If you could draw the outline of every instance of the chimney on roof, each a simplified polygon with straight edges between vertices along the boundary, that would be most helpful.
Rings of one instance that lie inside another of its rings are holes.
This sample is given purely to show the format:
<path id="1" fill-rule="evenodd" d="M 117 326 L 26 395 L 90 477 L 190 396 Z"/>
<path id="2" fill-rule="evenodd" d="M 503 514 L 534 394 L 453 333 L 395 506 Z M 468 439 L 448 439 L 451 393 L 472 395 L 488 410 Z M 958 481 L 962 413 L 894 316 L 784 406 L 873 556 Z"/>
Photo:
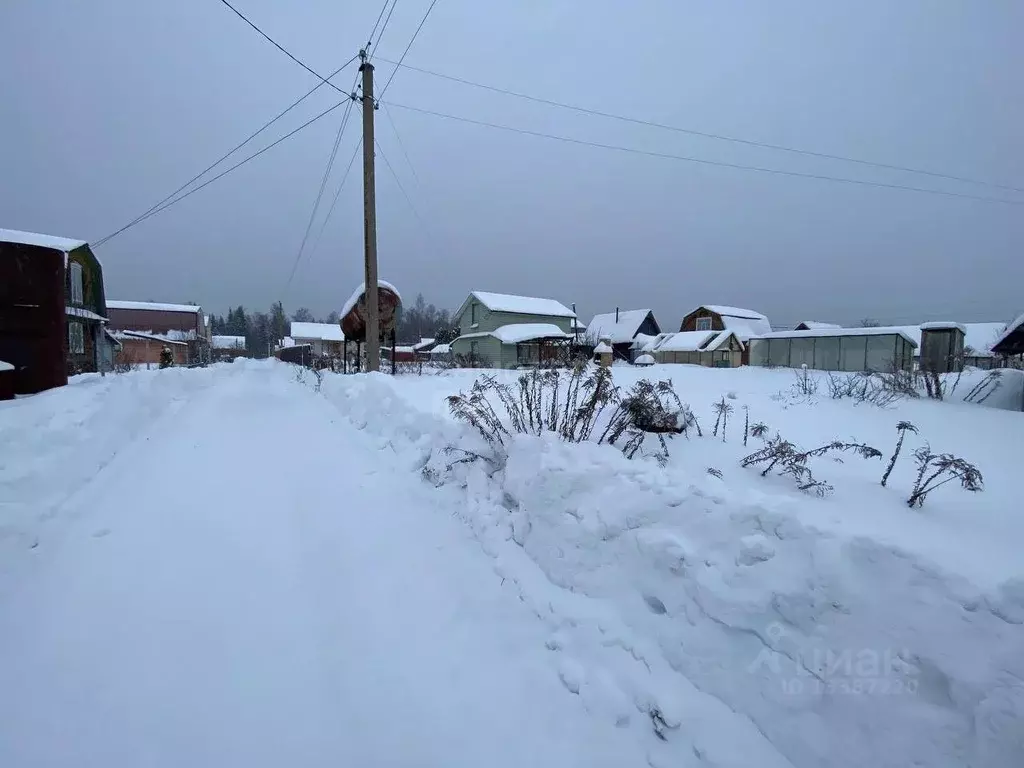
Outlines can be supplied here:
<path id="1" fill-rule="evenodd" d="M 615 323 L 618 324 L 619 320 L 619 307 L 616 307 L 615 314 Z"/>

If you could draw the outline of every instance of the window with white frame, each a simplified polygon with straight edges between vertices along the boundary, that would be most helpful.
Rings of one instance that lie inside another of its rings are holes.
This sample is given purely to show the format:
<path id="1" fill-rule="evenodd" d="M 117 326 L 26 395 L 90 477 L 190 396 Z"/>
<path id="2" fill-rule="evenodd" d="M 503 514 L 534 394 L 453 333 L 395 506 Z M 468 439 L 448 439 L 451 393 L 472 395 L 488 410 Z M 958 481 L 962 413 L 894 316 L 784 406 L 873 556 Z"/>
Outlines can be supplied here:
<path id="1" fill-rule="evenodd" d="M 83 279 L 83 272 L 81 264 L 73 261 L 70 266 L 71 288 L 71 300 L 72 304 L 82 304 L 84 300 Z"/>
<path id="2" fill-rule="evenodd" d="M 712 331 L 712 317 L 697 317 L 696 320 L 696 327 L 695 325 L 697 331 Z"/>
<path id="3" fill-rule="evenodd" d="M 83 354 L 85 351 L 84 336 L 84 329 L 82 324 L 78 322 L 70 322 L 68 325 L 69 347 L 70 354 Z"/>

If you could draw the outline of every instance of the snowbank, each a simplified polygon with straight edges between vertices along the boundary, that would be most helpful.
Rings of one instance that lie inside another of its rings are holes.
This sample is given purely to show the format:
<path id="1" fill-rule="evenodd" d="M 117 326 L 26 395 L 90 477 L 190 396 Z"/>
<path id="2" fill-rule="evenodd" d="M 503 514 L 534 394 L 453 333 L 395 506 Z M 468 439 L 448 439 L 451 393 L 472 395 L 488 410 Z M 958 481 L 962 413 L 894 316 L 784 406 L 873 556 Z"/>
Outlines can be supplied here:
<path id="1" fill-rule="evenodd" d="M 1015 444 L 1024 416 L 958 402 L 906 401 L 891 409 L 792 395 L 793 371 L 657 366 L 648 369 L 614 368 L 617 383 L 624 387 L 641 377 L 670 378 L 703 423 L 706 437 L 671 441 L 669 465 L 627 460 L 609 446 L 563 444 L 548 437 L 516 437 L 503 463 L 461 462 L 444 445 L 485 452 L 482 439 L 446 417 L 443 396 L 468 387 L 477 372 L 340 383 L 327 394 L 362 427 L 418 465 L 426 459 L 427 474 L 491 556 L 497 575 L 512 586 L 550 629 L 549 650 L 558 657 L 563 683 L 591 711 L 613 723 L 640 712 L 665 739 L 652 752 L 654 764 L 676 764 L 695 755 L 715 765 L 876 766 L 1016 766 L 1024 748 L 1024 571 L 1018 550 L 1024 531 L 1016 497 Z M 804 448 L 839 438 L 863 440 L 883 450 L 884 460 L 827 461 L 815 468 L 837 487 L 829 499 L 810 498 L 782 479 L 741 468 L 744 409 Z M 904 504 L 913 478 L 912 450 L 927 440 L 935 451 L 952 451 L 976 463 L 985 474 L 986 491 L 969 495 L 950 485 L 936 492 L 921 511 Z M 877 484 L 902 418 L 916 423 L 921 435 L 910 437 L 886 489 Z M 735 409 L 724 441 L 710 438 L 710 404 L 727 393 Z"/>

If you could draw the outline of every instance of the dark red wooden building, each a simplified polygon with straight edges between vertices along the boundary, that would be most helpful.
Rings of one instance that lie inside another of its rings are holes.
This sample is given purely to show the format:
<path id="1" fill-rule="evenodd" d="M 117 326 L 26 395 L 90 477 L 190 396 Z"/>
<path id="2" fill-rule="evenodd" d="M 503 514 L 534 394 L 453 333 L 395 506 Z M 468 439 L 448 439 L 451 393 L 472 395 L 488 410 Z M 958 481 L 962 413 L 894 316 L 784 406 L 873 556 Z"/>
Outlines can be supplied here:
<path id="1" fill-rule="evenodd" d="M 97 371 L 110 359 L 112 342 L 104 331 L 106 312 L 102 267 L 85 241 L 31 233 L 0 229 L 0 359 L 14 366 L 14 388 L 18 394 L 29 394 L 66 384 L 69 373 Z"/>

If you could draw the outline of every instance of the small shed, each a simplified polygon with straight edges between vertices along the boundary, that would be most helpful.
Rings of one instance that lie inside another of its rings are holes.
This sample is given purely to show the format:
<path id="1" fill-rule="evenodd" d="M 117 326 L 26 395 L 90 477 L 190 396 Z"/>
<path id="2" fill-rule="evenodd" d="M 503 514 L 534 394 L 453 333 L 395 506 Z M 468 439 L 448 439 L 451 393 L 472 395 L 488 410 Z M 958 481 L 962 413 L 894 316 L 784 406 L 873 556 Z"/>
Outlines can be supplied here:
<path id="1" fill-rule="evenodd" d="M 896 367 L 902 370 L 912 370 L 917 342 L 900 327 L 876 327 L 872 328 L 848 328 L 774 332 L 751 338 L 749 342 L 749 359 L 751 365 L 800 368 L 805 365 L 811 369 L 834 371 L 885 371 Z"/>
<path id="2" fill-rule="evenodd" d="M 921 325 L 919 353 L 921 370 L 938 373 L 953 372 L 963 370 L 966 329 L 963 325 L 952 322 L 928 322 Z"/>

